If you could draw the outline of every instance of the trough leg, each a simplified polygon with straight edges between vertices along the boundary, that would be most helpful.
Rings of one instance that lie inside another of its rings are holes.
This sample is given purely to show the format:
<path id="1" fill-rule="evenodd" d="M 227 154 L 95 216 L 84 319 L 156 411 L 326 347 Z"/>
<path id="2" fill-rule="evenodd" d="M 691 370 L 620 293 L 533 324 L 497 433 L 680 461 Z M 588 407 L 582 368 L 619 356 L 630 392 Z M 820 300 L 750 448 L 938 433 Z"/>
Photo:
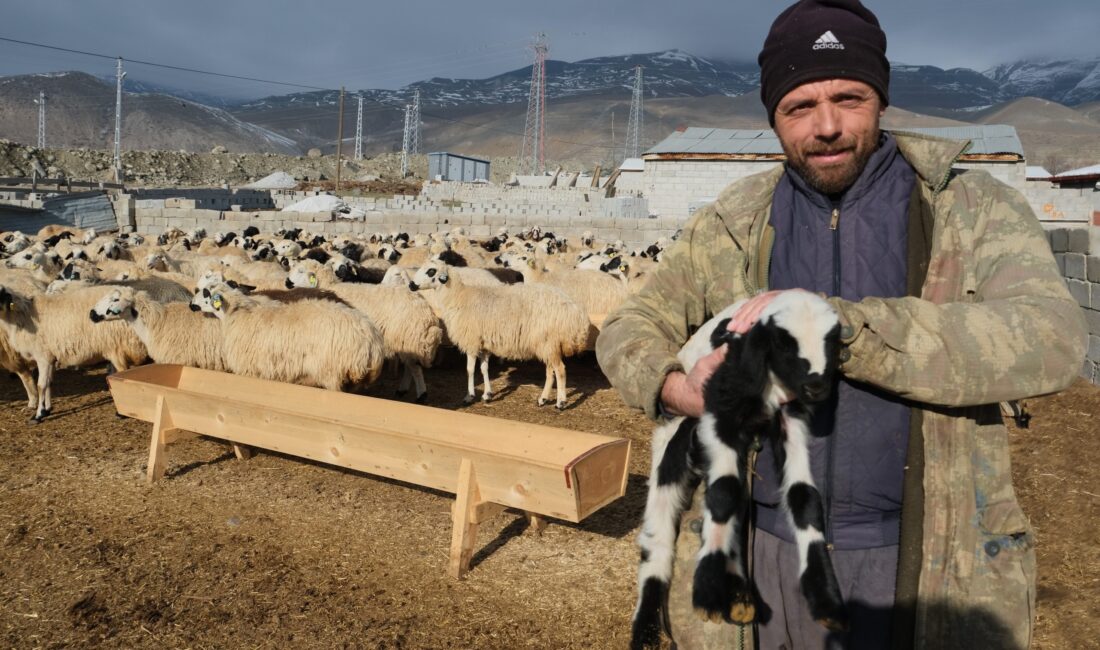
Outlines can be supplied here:
<path id="1" fill-rule="evenodd" d="M 480 523 L 504 510 L 504 507 L 498 504 L 482 501 L 473 465 L 469 459 L 464 458 L 461 462 L 456 493 L 456 501 L 453 508 L 453 523 L 449 570 L 450 575 L 455 578 L 460 578 L 469 571 L 469 566 L 474 552 L 478 527 Z"/>
<path id="2" fill-rule="evenodd" d="M 537 536 L 541 536 L 543 531 L 547 528 L 548 523 L 546 518 L 532 512 L 524 512 L 528 521 L 528 532 Z"/>
<path id="3" fill-rule="evenodd" d="M 238 460 L 247 460 L 251 458 L 253 454 L 252 450 L 249 446 L 234 443 L 232 446 L 233 452 Z"/>
<path id="4" fill-rule="evenodd" d="M 157 395 L 155 414 L 153 423 L 149 458 L 147 470 L 147 482 L 151 484 L 164 476 L 166 466 L 165 448 L 167 443 L 167 434 L 172 428 L 170 415 L 167 409 L 163 395 Z"/>

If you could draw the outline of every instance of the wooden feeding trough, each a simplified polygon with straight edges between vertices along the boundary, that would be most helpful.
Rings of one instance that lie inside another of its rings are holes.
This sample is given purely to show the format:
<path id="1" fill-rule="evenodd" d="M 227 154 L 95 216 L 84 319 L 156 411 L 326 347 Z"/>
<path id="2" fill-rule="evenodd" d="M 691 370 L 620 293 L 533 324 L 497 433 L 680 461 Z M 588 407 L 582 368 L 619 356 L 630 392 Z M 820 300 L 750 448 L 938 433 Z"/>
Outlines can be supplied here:
<path id="1" fill-rule="evenodd" d="M 524 511 L 537 531 L 545 525 L 544 516 L 577 522 L 625 494 L 629 448 L 628 440 L 451 411 L 174 365 L 145 365 L 108 377 L 118 413 L 153 423 L 147 478 L 151 483 L 165 475 L 165 445 L 200 434 L 232 442 L 239 458 L 247 457 L 247 445 L 455 493 L 449 573 L 458 578 L 467 571 L 474 549 L 478 524 L 509 506 Z"/>

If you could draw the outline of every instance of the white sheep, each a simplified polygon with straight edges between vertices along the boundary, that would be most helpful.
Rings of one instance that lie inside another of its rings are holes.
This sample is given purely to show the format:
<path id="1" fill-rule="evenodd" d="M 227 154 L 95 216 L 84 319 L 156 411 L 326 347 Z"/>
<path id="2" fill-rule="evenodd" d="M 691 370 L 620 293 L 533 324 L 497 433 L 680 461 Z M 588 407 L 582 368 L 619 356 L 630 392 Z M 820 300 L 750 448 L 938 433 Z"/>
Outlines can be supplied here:
<path id="1" fill-rule="evenodd" d="M 331 390 L 364 387 L 378 379 L 384 359 L 384 347 L 381 334 L 366 316 L 348 307 L 326 300 L 304 300 L 286 304 L 263 298 L 247 296 L 223 284 L 212 288 L 197 291 L 191 303 L 195 308 L 214 314 L 221 320 L 225 366 L 232 373 L 272 380 L 315 386 Z"/>
<path id="2" fill-rule="evenodd" d="M 439 262 L 430 262 L 421 268 L 413 278 L 410 289 L 438 287 L 447 336 L 467 357 L 468 390 L 466 399 L 468 403 L 475 400 L 475 364 L 479 358 L 484 382 L 483 401 L 491 400 L 492 392 L 488 374 L 489 355 L 516 360 L 538 359 L 546 365 L 546 382 L 537 403 L 541 406 L 548 402 L 555 379 L 557 386 L 557 409 L 565 407 L 566 373 L 562 359 L 583 350 L 587 341 L 590 322 L 583 308 L 557 288 L 536 284 L 503 285 L 491 287 L 469 285 L 447 265 Z"/>
<path id="3" fill-rule="evenodd" d="M 218 319 L 193 311 L 188 303 L 161 303 L 151 298 L 148 293 L 128 287 L 119 287 L 112 290 L 100 299 L 90 311 L 91 322 L 108 322 L 120 320 L 130 326 L 145 346 L 151 359 L 156 363 L 177 364 L 218 371 L 224 370 L 221 323 Z"/>
<path id="4" fill-rule="evenodd" d="M 93 326 L 88 317 L 92 306 L 114 288 L 107 286 L 93 286 L 53 296 L 43 294 L 27 296 L 0 286 L 0 327 L 6 332 L 13 350 L 23 357 L 34 361 L 38 370 L 37 392 L 38 398 L 37 411 L 32 421 L 39 422 L 51 412 L 51 383 L 55 368 L 84 366 L 106 360 L 119 372 L 145 360 L 147 350 L 130 328 L 120 322 L 99 327 Z"/>
<path id="5" fill-rule="evenodd" d="M 516 267 L 523 275 L 525 283 L 542 283 L 559 288 L 584 307 L 589 315 L 606 315 L 615 310 L 630 294 L 622 280 L 600 271 L 575 269 L 555 271 L 547 271 L 536 257 L 525 254 L 515 256 Z"/>
<path id="6" fill-rule="evenodd" d="M 423 368 L 431 366 L 443 337 L 440 320 L 424 297 L 411 292 L 406 285 L 376 285 L 340 282 L 331 268 L 310 260 L 303 260 L 293 267 L 287 279 L 287 287 L 320 288 L 327 289 L 367 316 L 378 327 L 384 340 L 387 356 L 397 358 L 402 364 L 404 371 L 398 390 L 399 394 L 407 390 L 410 378 L 414 382 L 417 402 L 426 401 L 426 384 L 423 377 Z"/>

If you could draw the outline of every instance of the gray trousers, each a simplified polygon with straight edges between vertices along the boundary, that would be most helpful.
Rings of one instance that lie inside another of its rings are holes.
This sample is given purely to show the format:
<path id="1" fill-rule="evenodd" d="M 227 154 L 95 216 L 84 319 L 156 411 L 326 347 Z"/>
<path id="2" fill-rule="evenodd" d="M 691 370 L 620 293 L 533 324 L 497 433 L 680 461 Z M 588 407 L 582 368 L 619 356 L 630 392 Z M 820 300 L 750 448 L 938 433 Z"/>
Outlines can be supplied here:
<path id="1" fill-rule="evenodd" d="M 872 650 L 889 648 L 898 554 L 897 545 L 861 550 L 833 550 L 830 555 L 850 617 L 849 630 L 844 633 L 831 632 L 811 618 L 799 586 L 799 561 L 796 545 L 757 529 L 753 547 L 753 577 L 761 598 L 766 607 L 759 611 L 756 629 L 756 647 L 762 650 L 816 650 L 821 649 Z"/>

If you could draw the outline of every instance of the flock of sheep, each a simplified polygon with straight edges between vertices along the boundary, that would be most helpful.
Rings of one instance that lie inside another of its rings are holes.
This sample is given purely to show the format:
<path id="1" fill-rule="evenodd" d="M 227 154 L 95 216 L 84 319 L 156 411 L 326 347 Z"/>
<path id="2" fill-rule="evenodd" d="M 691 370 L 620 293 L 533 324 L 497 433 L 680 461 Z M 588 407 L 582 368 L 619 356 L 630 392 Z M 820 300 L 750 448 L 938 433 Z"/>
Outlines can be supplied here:
<path id="1" fill-rule="evenodd" d="M 563 359 L 586 348 L 597 322 L 637 289 L 670 241 L 665 239 L 631 252 L 620 242 L 598 242 L 588 233 L 570 243 L 536 227 L 511 236 L 504 228 L 489 240 L 473 240 L 461 229 L 413 238 L 404 233 L 325 237 L 296 230 L 262 233 L 253 226 L 240 233 L 168 230 L 154 241 L 135 234 L 110 235 L 51 225 L 34 236 L 12 231 L 0 235 L 0 366 L 21 378 L 35 423 L 51 414 L 51 380 L 55 369 L 107 362 L 118 372 L 145 361 L 184 365 L 336 390 L 360 390 L 377 379 L 387 358 L 401 365 L 399 396 L 413 387 L 418 403 L 427 397 L 423 369 L 431 366 L 439 347 L 449 341 L 467 356 L 467 403 L 476 401 L 475 371 L 479 361 L 484 384 L 481 400 L 492 399 L 488 365 L 491 355 L 517 361 L 537 359 L 546 365 L 546 382 L 538 403 L 546 404 L 556 383 L 556 407 L 566 406 L 566 374 Z"/>

